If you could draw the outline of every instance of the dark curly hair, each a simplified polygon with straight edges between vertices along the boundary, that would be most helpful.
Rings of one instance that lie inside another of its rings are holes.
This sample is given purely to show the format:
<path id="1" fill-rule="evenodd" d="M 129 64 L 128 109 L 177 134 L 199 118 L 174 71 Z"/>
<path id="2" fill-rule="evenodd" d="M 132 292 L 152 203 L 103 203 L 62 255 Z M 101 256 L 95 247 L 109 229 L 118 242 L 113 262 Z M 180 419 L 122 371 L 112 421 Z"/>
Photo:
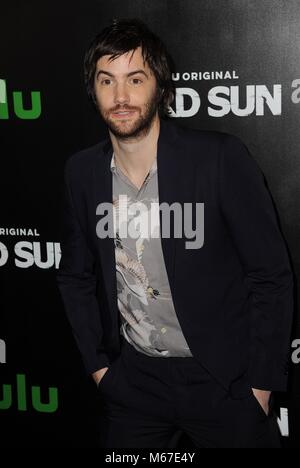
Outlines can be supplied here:
<path id="1" fill-rule="evenodd" d="M 175 94 L 175 90 L 172 78 L 172 73 L 174 66 L 172 59 L 160 38 L 150 31 L 146 25 L 138 19 L 134 18 L 132 19 L 113 19 L 112 24 L 108 26 L 104 29 L 94 38 L 85 54 L 84 61 L 84 79 L 88 95 L 97 108 L 94 86 L 94 80 L 97 62 L 103 55 L 112 55 L 111 60 L 136 49 L 140 46 L 142 51 L 143 58 L 153 73 L 156 79 L 160 98 L 158 106 L 159 116 L 166 117 L 170 114 L 169 105 L 173 101 Z"/>

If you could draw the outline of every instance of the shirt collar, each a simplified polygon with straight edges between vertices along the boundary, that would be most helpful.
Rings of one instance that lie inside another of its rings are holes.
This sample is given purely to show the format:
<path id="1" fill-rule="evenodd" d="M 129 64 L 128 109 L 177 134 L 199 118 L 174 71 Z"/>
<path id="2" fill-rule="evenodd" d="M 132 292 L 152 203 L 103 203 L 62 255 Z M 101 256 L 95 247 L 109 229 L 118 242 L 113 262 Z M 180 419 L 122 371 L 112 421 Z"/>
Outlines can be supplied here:
<path id="1" fill-rule="evenodd" d="M 112 155 L 110 169 L 111 167 L 111 171 L 115 173 L 118 173 L 118 168 L 116 164 L 114 153 Z M 153 173 L 154 174 L 157 169 L 157 157 L 156 157 L 149 172 L 149 177 L 151 177 Z"/>

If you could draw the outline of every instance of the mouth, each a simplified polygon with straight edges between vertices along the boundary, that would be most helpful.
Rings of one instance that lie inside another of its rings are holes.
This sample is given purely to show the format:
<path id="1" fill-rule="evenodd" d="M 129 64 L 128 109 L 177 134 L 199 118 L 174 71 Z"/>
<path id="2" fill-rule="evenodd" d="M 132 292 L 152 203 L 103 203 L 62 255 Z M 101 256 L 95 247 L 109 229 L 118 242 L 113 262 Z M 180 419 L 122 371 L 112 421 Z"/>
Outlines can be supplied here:
<path id="1" fill-rule="evenodd" d="M 121 119 L 123 118 L 127 118 L 132 116 L 136 111 L 115 111 L 117 112 L 113 112 L 112 115 L 113 117 Z"/>

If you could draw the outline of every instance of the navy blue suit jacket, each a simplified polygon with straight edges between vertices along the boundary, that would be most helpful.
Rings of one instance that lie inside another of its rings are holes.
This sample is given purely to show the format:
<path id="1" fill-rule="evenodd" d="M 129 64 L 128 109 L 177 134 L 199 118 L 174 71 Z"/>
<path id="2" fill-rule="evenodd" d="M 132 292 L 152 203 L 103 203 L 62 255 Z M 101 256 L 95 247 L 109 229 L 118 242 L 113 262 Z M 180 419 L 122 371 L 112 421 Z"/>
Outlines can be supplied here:
<path id="1" fill-rule="evenodd" d="M 222 132 L 185 129 L 172 122 L 161 120 L 157 157 L 159 196 L 159 203 L 204 203 L 204 245 L 198 249 L 185 249 L 185 242 L 191 239 L 171 237 L 160 239 L 176 313 L 184 335 L 194 357 L 225 387 L 238 397 L 248 392 L 251 387 L 268 390 L 286 391 L 287 382 L 291 326 L 293 310 L 293 277 L 284 240 L 280 231 L 272 200 L 259 167 L 241 140 L 235 136 Z M 112 201 L 112 175 L 110 169 L 112 146 L 109 139 L 70 156 L 65 167 L 65 186 L 62 213 L 61 259 L 57 280 L 67 314 L 87 371 L 91 373 L 108 365 L 120 353 L 120 315 L 117 304 L 116 270 L 113 238 L 99 239 L 96 233 L 96 225 L 100 218 L 95 212 L 99 203 Z"/>

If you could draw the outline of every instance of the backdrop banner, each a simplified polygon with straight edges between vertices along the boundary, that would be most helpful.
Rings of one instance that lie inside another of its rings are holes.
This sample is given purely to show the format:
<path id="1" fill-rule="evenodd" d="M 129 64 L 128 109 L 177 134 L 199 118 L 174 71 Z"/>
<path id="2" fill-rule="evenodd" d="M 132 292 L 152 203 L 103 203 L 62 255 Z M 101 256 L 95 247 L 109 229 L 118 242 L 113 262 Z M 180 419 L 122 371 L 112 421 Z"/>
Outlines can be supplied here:
<path id="1" fill-rule="evenodd" d="M 176 88 L 176 97 L 172 105 L 172 118 L 182 126 L 232 133 L 243 140 L 264 173 L 278 212 L 282 231 L 286 240 L 296 280 L 300 275 L 300 157 L 300 2 L 296 0 L 155 0 L 65 1 L 59 3 L 31 1 L 7 3 L 1 6 L 0 52 L 0 123 L 1 167 L 0 270 L 1 274 L 0 315 L 0 446 L 49 447 L 97 447 L 99 413 L 94 382 L 87 378 L 63 308 L 55 277 L 60 262 L 59 219 L 64 164 L 70 155 L 107 137 L 107 129 L 87 98 L 82 70 L 84 54 L 94 36 L 114 18 L 134 17 L 142 19 L 165 43 L 175 62 L 173 77 Z M 297 300 L 291 347 L 291 374 L 289 390 L 286 394 L 276 394 L 276 411 L 284 448 L 296 447 L 300 437 L 300 327 Z M 187 447 L 190 442 L 182 436 L 177 445 Z"/>

